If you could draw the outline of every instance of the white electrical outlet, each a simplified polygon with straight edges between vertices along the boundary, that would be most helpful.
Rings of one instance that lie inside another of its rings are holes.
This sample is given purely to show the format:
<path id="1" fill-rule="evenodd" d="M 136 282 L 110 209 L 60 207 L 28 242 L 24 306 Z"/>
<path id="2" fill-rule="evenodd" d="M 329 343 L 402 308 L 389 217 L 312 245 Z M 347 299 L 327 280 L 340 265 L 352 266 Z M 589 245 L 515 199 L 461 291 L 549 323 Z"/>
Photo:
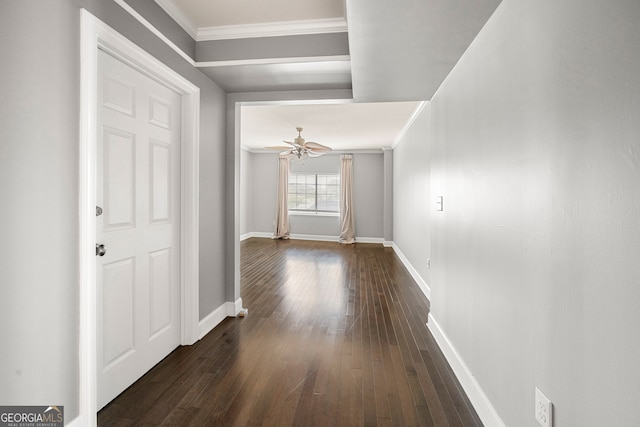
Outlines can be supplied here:
<path id="1" fill-rule="evenodd" d="M 535 417 L 539 424 L 543 427 L 552 427 L 552 421 L 553 417 L 552 410 L 552 404 L 550 400 L 536 387 L 535 392 Z"/>

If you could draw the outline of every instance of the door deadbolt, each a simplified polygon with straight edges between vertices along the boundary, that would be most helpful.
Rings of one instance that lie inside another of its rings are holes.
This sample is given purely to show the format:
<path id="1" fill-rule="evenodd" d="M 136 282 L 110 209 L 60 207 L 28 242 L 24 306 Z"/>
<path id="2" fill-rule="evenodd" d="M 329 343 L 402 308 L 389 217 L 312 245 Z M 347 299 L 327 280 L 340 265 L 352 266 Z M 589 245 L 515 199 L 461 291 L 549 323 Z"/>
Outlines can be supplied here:
<path id="1" fill-rule="evenodd" d="M 105 255 L 106 253 L 106 249 L 104 245 L 102 244 L 96 244 L 96 256 L 100 256 L 101 257 Z"/>
<path id="2" fill-rule="evenodd" d="M 103 211 L 102 207 L 96 206 L 96 216 L 98 216 L 102 215 Z"/>

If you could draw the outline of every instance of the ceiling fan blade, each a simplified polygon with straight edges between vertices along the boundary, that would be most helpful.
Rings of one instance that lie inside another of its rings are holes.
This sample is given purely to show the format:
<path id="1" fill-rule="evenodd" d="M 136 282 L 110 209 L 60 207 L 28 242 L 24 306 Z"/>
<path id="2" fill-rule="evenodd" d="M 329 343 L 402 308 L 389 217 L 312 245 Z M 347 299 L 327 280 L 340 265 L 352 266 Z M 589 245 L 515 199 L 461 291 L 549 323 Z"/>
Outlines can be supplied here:
<path id="1" fill-rule="evenodd" d="M 329 147 L 325 146 L 321 144 L 309 141 L 305 143 L 305 148 L 316 153 L 326 153 L 331 151 L 333 150 Z"/>
<path id="2" fill-rule="evenodd" d="M 283 141 L 284 142 L 291 145 L 291 146 L 295 147 L 299 147 L 302 145 L 295 143 L 297 142 Z"/>

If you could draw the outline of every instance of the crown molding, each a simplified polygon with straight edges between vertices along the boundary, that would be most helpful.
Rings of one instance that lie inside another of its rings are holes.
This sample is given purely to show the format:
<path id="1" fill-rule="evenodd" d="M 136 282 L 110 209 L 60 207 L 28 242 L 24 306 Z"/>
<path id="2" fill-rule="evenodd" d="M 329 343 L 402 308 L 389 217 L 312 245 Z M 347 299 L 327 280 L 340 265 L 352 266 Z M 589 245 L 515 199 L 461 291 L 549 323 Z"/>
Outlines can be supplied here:
<path id="1" fill-rule="evenodd" d="M 170 0 L 155 0 L 156 3 L 179 25 L 195 40 L 197 37 L 197 33 L 198 29 L 195 23 L 187 16 L 176 6 L 174 1 Z"/>
<path id="2" fill-rule="evenodd" d="M 251 24 L 208 27 L 198 28 L 197 30 L 196 41 L 224 40 L 228 39 L 251 38 L 299 35 L 347 32 L 347 21 L 343 18 L 332 18 L 328 19 L 306 20 Z M 158 1 L 168 1 L 166 0 L 155 0 Z"/>
<path id="3" fill-rule="evenodd" d="M 250 38 L 297 35 L 348 32 L 346 18 L 334 18 L 311 20 L 305 20 L 239 25 L 199 27 L 177 7 L 173 0 L 154 0 L 158 5 L 177 23 L 196 41 L 203 41 Z"/>
<path id="4" fill-rule="evenodd" d="M 320 156 L 325 157 L 337 156 L 345 154 L 382 154 L 384 150 L 381 148 L 365 148 L 361 149 L 343 149 L 333 150 Z M 251 147 L 245 145 L 241 145 L 241 149 L 245 151 L 249 152 L 253 154 L 272 154 L 277 155 L 280 153 L 275 150 L 270 150 L 265 148 L 261 148 Z"/>
<path id="5" fill-rule="evenodd" d="M 428 104 L 428 101 L 421 101 L 415 109 L 405 125 L 401 130 L 397 137 L 395 139 L 391 147 L 392 150 L 396 148 L 396 147 L 404 137 L 425 106 Z"/>
<path id="6" fill-rule="evenodd" d="M 195 65 L 194 59 L 192 58 L 174 43 L 152 24 L 147 20 L 133 8 L 124 0 L 114 0 L 114 2 L 124 9 L 127 12 L 155 35 L 172 49 L 186 60 L 190 65 Z"/>
<path id="7" fill-rule="evenodd" d="M 226 60 L 214 61 L 206 61 L 196 62 L 195 66 L 199 68 L 226 67 L 231 66 L 256 65 L 287 64 L 296 63 L 323 62 L 346 62 L 350 61 L 350 55 L 331 55 L 329 56 L 299 57 L 265 58 L 253 59 Z"/>

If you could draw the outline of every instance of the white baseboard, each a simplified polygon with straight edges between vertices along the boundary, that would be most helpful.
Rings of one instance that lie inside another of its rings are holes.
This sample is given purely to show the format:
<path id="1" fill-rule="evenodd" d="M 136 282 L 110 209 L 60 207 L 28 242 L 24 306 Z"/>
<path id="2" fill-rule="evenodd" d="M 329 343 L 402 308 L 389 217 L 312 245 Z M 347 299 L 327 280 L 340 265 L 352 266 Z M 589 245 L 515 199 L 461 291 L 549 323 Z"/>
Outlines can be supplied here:
<path id="1" fill-rule="evenodd" d="M 227 302 L 213 311 L 203 319 L 199 323 L 199 339 L 201 339 L 205 336 L 221 322 L 227 317 Z"/>
<path id="2" fill-rule="evenodd" d="M 338 236 L 320 235 L 297 234 L 291 234 L 289 239 L 298 240 L 323 241 L 338 242 L 339 238 Z"/>
<path id="3" fill-rule="evenodd" d="M 301 234 L 291 234 L 289 238 L 293 240 L 305 240 L 328 241 L 333 241 L 338 242 L 338 236 L 315 235 Z M 241 235 L 240 238 L 241 241 L 254 237 L 259 238 L 266 238 L 273 239 L 273 233 L 267 232 L 250 232 Z"/>
<path id="4" fill-rule="evenodd" d="M 267 232 L 250 232 L 248 233 L 242 234 L 240 237 L 240 241 L 242 241 L 253 237 L 266 238 L 271 238 L 273 237 L 273 233 Z"/>
<path id="5" fill-rule="evenodd" d="M 81 427 L 89 425 L 89 423 L 84 423 L 81 416 L 79 416 L 74 419 L 70 421 L 65 421 L 64 424 L 67 427 Z"/>
<path id="6" fill-rule="evenodd" d="M 383 240 L 383 242 L 382 242 L 384 247 L 393 247 L 394 244 L 393 241 L 389 241 Z"/>
<path id="7" fill-rule="evenodd" d="M 365 237 L 356 237 L 356 243 L 366 243 L 383 244 L 384 242 L 385 241 L 381 238 Z"/>
<path id="8" fill-rule="evenodd" d="M 324 241 L 335 242 L 339 242 L 339 236 L 319 235 L 297 234 L 291 234 L 290 239 L 299 240 Z M 356 236 L 356 243 L 377 243 L 382 244 L 384 239 L 380 238 L 362 237 Z"/>
<path id="9" fill-rule="evenodd" d="M 427 327 L 431 332 L 461 385 L 479 416 L 485 426 L 505 427 L 505 425 L 472 373 L 467 366 L 464 361 L 430 312 L 429 312 Z"/>
<path id="10" fill-rule="evenodd" d="M 289 239 L 296 240 L 325 241 L 334 242 L 338 242 L 340 237 L 336 236 L 322 235 L 299 234 L 291 234 Z M 274 234 L 266 232 L 251 232 L 240 235 L 240 239 L 242 241 L 253 237 L 264 238 L 272 238 Z M 382 238 L 364 237 L 356 237 L 356 243 L 375 243 L 384 244 L 384 240 Z"/>
<path id="11" fill-rule="evenodd" d="M 429 301 L 431 300 L 430 295 L 430 288 L 428 284 L 424 280 L 413 266 L 395 243 L 392 243 L 392 246 L 396 254 L 400 259 L 409 272 Z"/>
<path id="12" fill-rule="evenodd" d="M 242 306 L 242 298 L 238 298 L 235 302 L 227 302 L 225 303 L 227 308 L 227 315 L 230 317 L 236 317 L 243 307 Z"/>
<path id="13" fill-rule="evenodd" d="M 238 298 L 235 302 L 226 302 L 217 308 L 199 322 L 199 339 L 201 339 L 212 330 L 227 317 L 235 317 L 242 307 L 242 299 Z"/>

